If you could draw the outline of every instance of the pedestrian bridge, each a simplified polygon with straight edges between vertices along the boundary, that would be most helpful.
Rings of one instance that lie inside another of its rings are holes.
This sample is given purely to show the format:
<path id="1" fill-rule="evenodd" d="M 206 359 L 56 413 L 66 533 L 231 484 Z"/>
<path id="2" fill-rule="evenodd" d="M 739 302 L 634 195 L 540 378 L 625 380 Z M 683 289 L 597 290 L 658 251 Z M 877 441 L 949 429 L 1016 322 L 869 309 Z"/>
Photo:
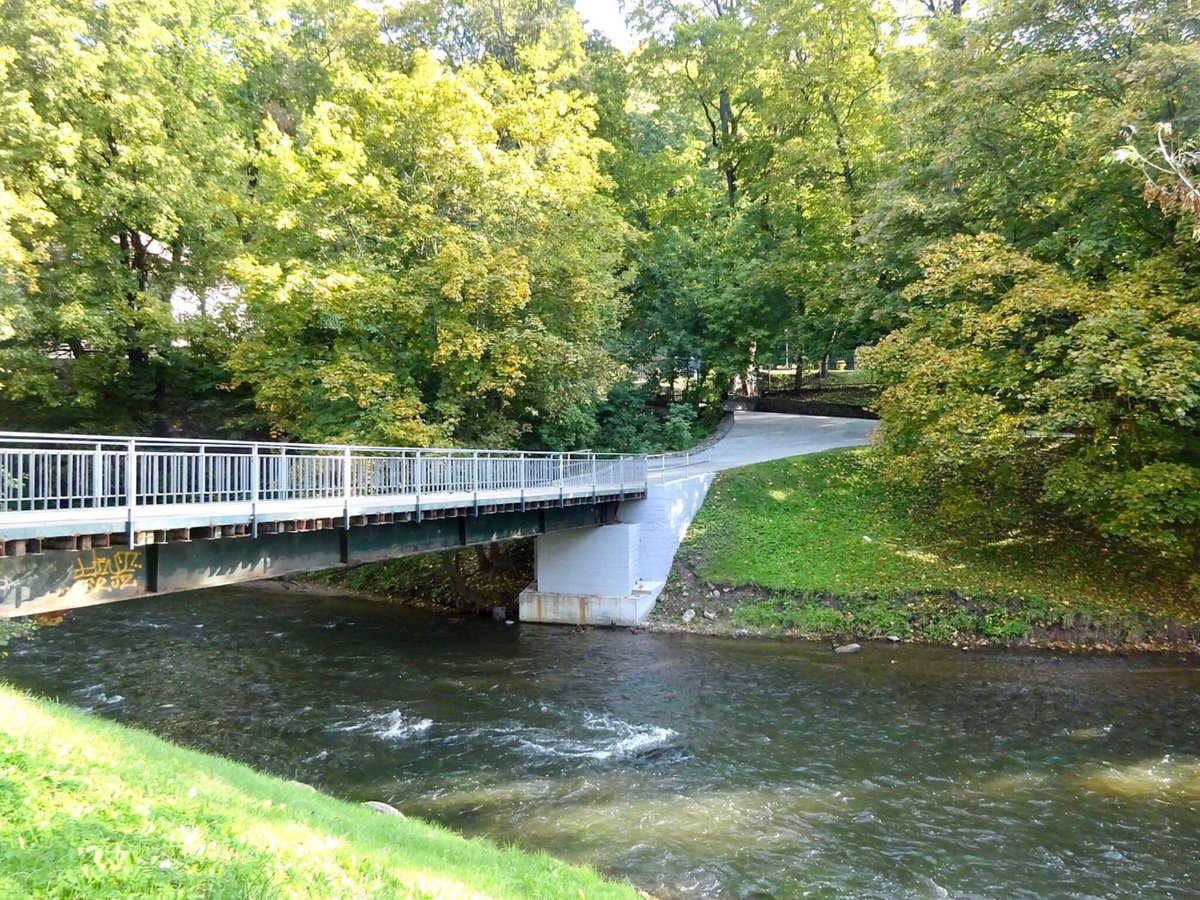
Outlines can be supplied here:
<path id="1" fill-rule="evenodd" d="M 652 456 L 209 441 L 0 432 L 0 618 L 46 613 L 120 600 L 516 539 L 537 538 L 534 582 L 519 597 L 522 620 L 579 624 L 635 624 L 649 614 L 667 578 L 676 552 L 717 470 L 868 441 L 874 422 L 739 411 L 732 430 L 705 451 Z"/>
<path id="2" fill-rule="evenodd" d="M 645 497 L 649 472 L 646 456 L 183 440 L 0 432 L 0 617 L 23 616 L 130 598 L 596 526 L 613 521 L 620 501 Z"/>

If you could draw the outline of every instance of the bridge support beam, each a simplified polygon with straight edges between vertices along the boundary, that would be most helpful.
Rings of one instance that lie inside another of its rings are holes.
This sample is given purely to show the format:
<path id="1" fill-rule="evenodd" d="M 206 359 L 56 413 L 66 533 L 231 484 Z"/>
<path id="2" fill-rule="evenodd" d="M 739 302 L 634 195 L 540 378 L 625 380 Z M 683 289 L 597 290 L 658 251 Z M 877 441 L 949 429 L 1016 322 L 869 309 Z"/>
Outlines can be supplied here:
<path id="1" fill-rule="evenodd" d="M 617 501 L 594 504 L 513 511 L 386 524 L 333 527 L 325 520 L 299 520 L 276 532 L 252 537 L 248 527 L 237 536 L 226 536 L 223 527 L 211 527 L 208 538 L 168 541 L 128 546 L 54 550 L 0 556 L 0 619 L 62 611 L 161 593 L 172 593 L 354 564 L 575 530 L 591 531 L 616 517 Z"/>
<path id="2" fill-rule="evenodd" d="M 676 553 L 694 517 L 703 502 L 714 476 L 702 474 L 649 485 L 644 499 L 624 501 L 619 506 L 615 522 L 601 527 L 540 536 L 536 544 L 536 581 L 520 594 L 520 617 L 523 622 L 582 625 L 633 626 L 647 619 L 664 587 Z"/>

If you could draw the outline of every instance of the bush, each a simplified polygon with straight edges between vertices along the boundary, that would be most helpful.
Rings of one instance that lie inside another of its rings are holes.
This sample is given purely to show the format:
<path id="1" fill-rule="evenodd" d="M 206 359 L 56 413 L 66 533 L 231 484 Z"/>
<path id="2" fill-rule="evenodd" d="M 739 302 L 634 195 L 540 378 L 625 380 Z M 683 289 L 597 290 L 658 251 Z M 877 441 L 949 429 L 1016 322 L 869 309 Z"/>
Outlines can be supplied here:
<path id="1" fill-rule="evenodd" d="M 905 291 L 910 304 L 909 323 L 888 336 L 868 355 L 883 384 L 879 444 L 891 478 L 952 499 L 946 506 L 967 519 L 1004 506 L 1023 511 L 1027 519 L 1054 517 L 1130 545 L 1186 560 L 1196 553 L 1200 519 L 1200 320 L 1191 312 L 1200 296 L 1186 272 L 1186 257 L 1171 250 L 1108 282 L 1096 285 L 1017 252 L 996 235 L 959 236 L 935 246 L 922 260 L 924 278 Z"/>

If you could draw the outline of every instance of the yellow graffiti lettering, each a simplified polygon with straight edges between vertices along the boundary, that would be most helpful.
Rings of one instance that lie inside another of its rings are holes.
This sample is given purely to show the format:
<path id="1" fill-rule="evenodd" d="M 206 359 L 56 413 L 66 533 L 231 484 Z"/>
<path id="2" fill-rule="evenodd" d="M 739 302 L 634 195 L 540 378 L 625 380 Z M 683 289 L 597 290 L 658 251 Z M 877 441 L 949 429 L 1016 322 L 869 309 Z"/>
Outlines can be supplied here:
<path id="1" fill-rule="evenodd" d="M 108 556 L 100 556 L 93 550 L 90 561 L 80 558 L 76 559 L 71 573 L 76 583 L 84 583 L 89 591 L 108 588 L 113 589 L 127 588 L 135 583 L 137 573 L 141 568 L 140 555 L 135 551 L 115 551 Z"/>

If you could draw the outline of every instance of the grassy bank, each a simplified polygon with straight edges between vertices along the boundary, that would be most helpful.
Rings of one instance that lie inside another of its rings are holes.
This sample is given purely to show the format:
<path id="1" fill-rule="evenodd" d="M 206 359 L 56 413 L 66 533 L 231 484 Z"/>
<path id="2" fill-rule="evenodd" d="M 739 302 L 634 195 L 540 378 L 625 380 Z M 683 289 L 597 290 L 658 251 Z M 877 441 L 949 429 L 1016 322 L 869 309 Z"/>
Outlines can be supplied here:
<path id="1" fill-rule="evenodd" d="M 887 637 L 940 642 L 1189 647 L 1200 637 L 1200 598 L 1182 573 L 1120 556 L 1118 550 L 1047 529 L 965 534 L 949 531 L 887 487 L 874 470 L 869 450 L 829 452 L 753 466 L 720 474 L 685 543 L 655 622 L 671 628 L 688 607 L 716 618 L 696 617 L 689 629 L 779 631 L 832 640 Z"/>
<path id="2" fill-rule="evenodd" d="M 543 855 L 502 849 L 411 819 L 382 815 L 363 806 L 339 801 L 300 785 L 261 775 L 243 766 L 169 745 L 146 733 L 105 722 L 0 686 L 0 896 L 7 897 L 584 897 L 637 897 L 637 891 Z"/>

